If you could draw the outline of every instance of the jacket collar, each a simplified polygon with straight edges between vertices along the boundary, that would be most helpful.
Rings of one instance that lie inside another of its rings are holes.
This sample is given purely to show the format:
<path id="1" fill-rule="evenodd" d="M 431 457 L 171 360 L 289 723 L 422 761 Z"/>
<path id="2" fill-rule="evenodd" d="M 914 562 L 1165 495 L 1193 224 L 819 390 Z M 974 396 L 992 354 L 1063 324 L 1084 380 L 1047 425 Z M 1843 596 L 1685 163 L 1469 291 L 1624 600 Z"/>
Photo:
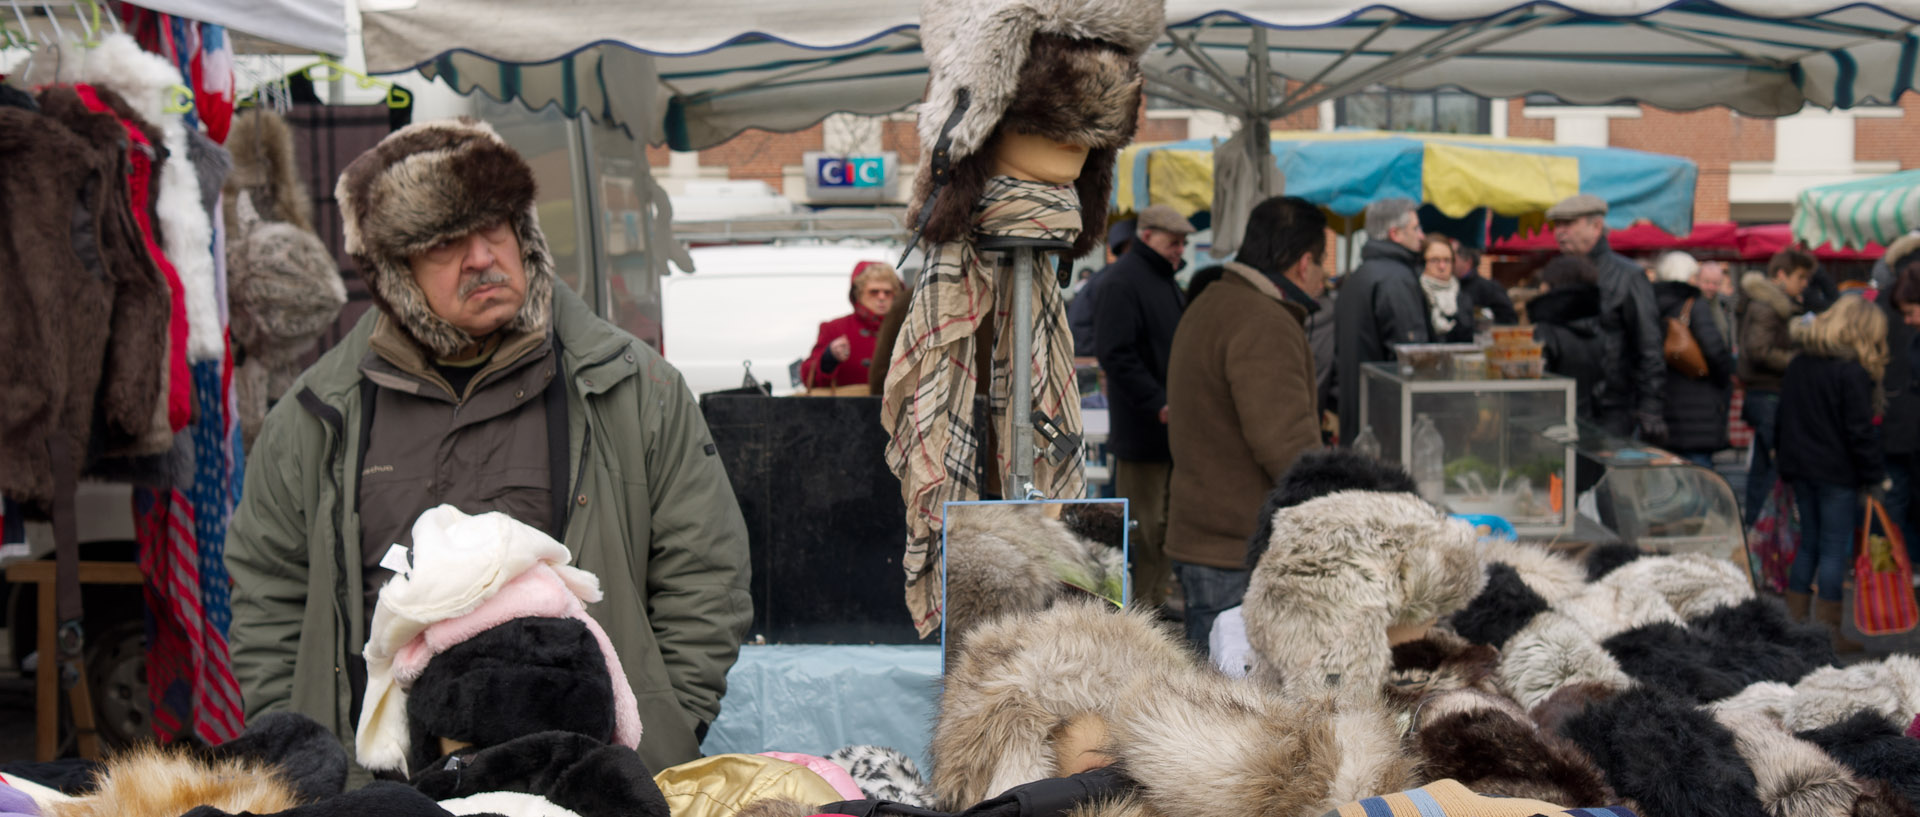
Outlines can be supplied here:
<path id="1" fill-rule="evenodd" d="M 1129 254 L 1136 254 L 1145 260 L 1151 270 L 1163 277 L 1171 278 L 1176 271 L 1172 263 L 1142 241 L 1136 240 L 1128 250 Z"/>
<path id="2" fill-rule="evenodd" d="M 1607 257 L 1612 254 L 1609 240 L 1603 227 L 1602 233 L 1587 255 L 1588 259 L 1598 265 Z"/>
<path id="3" fill-rule="evenodd" d="M 1384 238 L 1375 238 L 1369 240 L 1363 247 L 1361 252 L 1363 261 L 1375 258 L 1384 258 L 1398 262 L 1406 266 L 1417 274 L 1423 261 L 1419 253 Z"/>
<path id="4" fill-rule="evenodd" d="M 1235 261 L 1229 261 L 1222 265 L 1232 278 L 1243 282 L 1260 293 L 1278 302 L 1304 324 L 1306 318 L 1318 307 L 1310 298 L 1303 302 L 1294 300 L 1281 290 L 1273 279 L 1251 266 Z M 1306 298 L 1306 294 L 1281 277 L 1278 282 L 1290 288 L 1302 298 Z"/>
<path id="5" fill-rule="evenodd" d="M 1320 310 L 1320 303 L 1284 275 L 1269 274 L 1240 262 L 1227 262 L 1225 266 L 1243 277 L 1251 275 L 1261 282 L 1265 282 L 1277 292 L 1271 296 L 1302 307 L 1309 316 Z"/>
<path id="6" fill-rule="evenodd" d="M 1741 290 L 1749 303 L 1758 302 L 1764 304 L 1783 318 L 1790 318 L 1804 310 L 1797 300 L 1786 294 L 1767 274 L 1760 272 L 1750 272 L 1741 278 Z"/>

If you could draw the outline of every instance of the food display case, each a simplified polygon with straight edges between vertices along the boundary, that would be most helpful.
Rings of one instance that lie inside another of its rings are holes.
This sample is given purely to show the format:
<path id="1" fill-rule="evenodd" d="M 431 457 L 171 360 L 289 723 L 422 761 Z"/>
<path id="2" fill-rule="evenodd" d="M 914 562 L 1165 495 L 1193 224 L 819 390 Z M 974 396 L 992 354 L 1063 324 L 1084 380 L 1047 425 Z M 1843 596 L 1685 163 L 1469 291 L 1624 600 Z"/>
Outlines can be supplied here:
<path id="1" fill-rule="evenodd" d="M 1575 456 L 1575 380 L 1552 375 L 1522 379 L 1469 378 L 1470 372 L 1449 367 L 1413 367 L 1390 363 L 1367 363 L 1362 368 L 1360 415 L 1364 434 L 1372 434 L 1382 459 L 1401 464 L 1419 479 L 1414 452 L 1415 429 L 1421 415 L 1431 419 L 1443 443 L 1444 482 L 1438 501 L 1454 513 L 1498 515 L 1507 519 L 1522 537 L 1552 537 L 1574 530 L 1573 472 Z"/>
<path id="2" fill-rule="evenodd" d="M 1592 487 L 1580 487 L 1579 510 L 1599 522 L 1622 541 L 1644 549 L 1675 553 L 1703 553 L 1747 564 L 1748 558 L 1738 502 L 1726 480 L 1712 469 L 1699 466 L 1665 450 L 1611 434 L 1598 427 L 1582 421 L 1575 447 L 1584 474 L 1598 474 Z M 1758 574 L 1758 564 L 1749 566 Z"/>

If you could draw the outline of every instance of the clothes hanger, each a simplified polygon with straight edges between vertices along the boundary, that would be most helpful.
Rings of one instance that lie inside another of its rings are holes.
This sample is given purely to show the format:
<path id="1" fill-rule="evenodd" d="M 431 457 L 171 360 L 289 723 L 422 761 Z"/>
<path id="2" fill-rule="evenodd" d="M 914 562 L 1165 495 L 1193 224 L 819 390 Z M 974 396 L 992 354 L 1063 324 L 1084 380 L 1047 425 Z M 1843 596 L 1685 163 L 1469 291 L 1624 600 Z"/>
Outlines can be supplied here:
<path id="1" fill-rule="evenodd" d="M 388 107 L 395 109 L 407 107 L 412 101 L 411 93 L 389 81 L 375 78 L 346 67 L 330 59 L 322 58 L 292 73 L 298 73 L 317 84 L 331 81 L 337 78 L 352 78 L 359 88 L 366 89 L 385 87 L 388 91 L 385 102 Z M 317 69 L 328 69 L 336 73 L 319 76 L 314 75 Z"/>

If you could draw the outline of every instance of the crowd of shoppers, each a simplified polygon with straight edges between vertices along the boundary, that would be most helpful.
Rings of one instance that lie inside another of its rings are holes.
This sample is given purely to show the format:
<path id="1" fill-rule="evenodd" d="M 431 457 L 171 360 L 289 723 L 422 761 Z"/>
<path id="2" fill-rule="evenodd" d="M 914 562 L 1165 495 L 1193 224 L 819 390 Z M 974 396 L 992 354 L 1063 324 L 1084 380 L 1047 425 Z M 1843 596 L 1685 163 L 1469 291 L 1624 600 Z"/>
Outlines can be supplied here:
<path id="1" fill-rule="evenodd" d="M 1169 207 L 1153 206 L 1109 235 L 1109 263 L 1084 283 L 1070 309 L 1079 343 L 1106 371 L 1117 493 L 1133 502 L 1135 598 L 1161 605 L 1177 576 L 1189 636 L 1201 650 L 1216 615 L 1239 604 L 1247 583 L 1245 545 L 1274 481 L 1300 454 L 1357 436 L 1361 364 L 1394 359 L 1396 344 L 1473 342 L 1494 325 L 1531 324 L 1549 371 L 1575 379 L 1577 417 L 1617 435 L 1660 446 L 1704 468 L 1730 449 L 1736 392 L 1745 390 L 1741 417 L 1753 430 L 1743 521 L 1751 526 L 1777 480 L 1793 487 L 1805 536 L 1789 579 L 1794 614 L 1834 623 L 1862 495 L 1880 496 L 1912 547 L 1913 476 L 1920 467 L 1920 387 L 1915 380 L 1915 333 L 1920 313 L 1920 235 L 1893 244 L 1873 282 L 1843 282 L 1832 295 L 1818 289 L 1819 264 L 1806 252 L 1790 248 L 1736 281 L 1722 264 L 1673 251 L 1647 265 L 1612 251 L 1605 236 L 1606 201 L 1582 194 L 1563 201 L 1546 214 L 1561 251 L 1536 272 L 1518 305 L 1503 285 L 1481 274 L 1479 251 L 1421 227 L 1418 202 L 1380 200 L 1367 207 L 1359 265 L 1332 289 L 1327 275 L 1327 217 L 1298 197 L 1272 197 L 1252 209 L 1236 260 L 1196 271 L 1182 289 L 1176 276 L 1192 225 Z M 1338 416 L 1337 430 L 1320 422 L 1327 411 Z"/>

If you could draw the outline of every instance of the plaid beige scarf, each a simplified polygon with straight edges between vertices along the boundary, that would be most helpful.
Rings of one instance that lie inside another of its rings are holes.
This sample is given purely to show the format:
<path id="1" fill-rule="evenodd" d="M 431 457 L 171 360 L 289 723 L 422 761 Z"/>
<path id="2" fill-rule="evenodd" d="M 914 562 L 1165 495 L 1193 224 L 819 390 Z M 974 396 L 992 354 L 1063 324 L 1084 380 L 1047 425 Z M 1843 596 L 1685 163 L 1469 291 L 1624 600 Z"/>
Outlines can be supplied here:
<path id="1" fill-rule="evenodd" d="M 900 481 L 907 514 L 908 540 L 903 560 L 907 607 L 922 638 L 938 628 L 943 615 L 942 524 L 945 503 L 981 498 L 975 470 L 983 430 L 975 427 L 973 408 L 980 373 L 974 371 L 976 332 L 987 309 L 993 310 L 996 333 L 988 395 L 997 446 L 992 465 L 1004 478 L 1012 463 L 1009 402 L 1012 298 L 1010 254 L 982 255 L 971 240 L 935 245 L 912 297 L 885 383 L 881 421 L 892 437 L 885 456 Z M 1061 294 L 1047 268 L 1038 266 L 1033 278 L 1032 411 L 1045 414 L 1067 433 L 1079 435 L 1082 427 L 1069 332 Z M 989 181 L 975 212 L 976 234 L 1073 241 L 1081 226 L 1076 189 L 997 176 Z M 1034 486 L 1048 499 L 1080 499 L 1084 492 L 1084 453 L 1078 449 L 1058 465 L 1046 458 L 1047 443 L 1035 437 Z M 1007 484 L 1002 489 L 1015 499 L 1019 487 Z"/>

